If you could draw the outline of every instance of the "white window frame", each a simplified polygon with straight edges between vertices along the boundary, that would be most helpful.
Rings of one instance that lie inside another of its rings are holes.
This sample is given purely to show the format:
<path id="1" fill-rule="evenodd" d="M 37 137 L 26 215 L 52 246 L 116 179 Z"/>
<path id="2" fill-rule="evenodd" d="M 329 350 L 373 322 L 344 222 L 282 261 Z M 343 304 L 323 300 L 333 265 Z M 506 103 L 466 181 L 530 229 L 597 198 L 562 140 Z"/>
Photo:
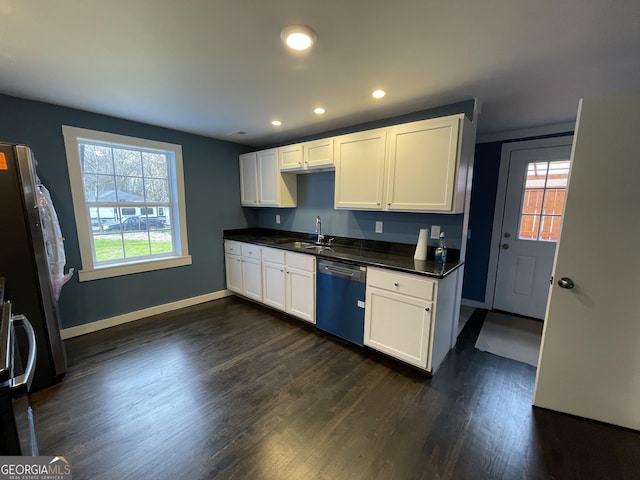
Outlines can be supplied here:
<path id="1" fill-rule="evenodd" d="M 62 125 L 62 130 L 64 138 L 79 245 L 83 268 L 79 272 L 79 281 L 86 281 L 188 265 L 193 263 L 188 251 L 182 149 L 179 145 Z M 173 153 L 173 161 L 170 170 L 175 178 L 170 178 L 174 185 L 173 194 L 172 224 L 175 224 L 175 248 L 173 253 L 152 258 L 127 258 L 119 262 L 103 266 L 94 264 L 91 221 L 85 201 L 81 164 L 79 156 L 79 144 L 81 140 L 96 141 L 135 147 L 169 151 Z"/>

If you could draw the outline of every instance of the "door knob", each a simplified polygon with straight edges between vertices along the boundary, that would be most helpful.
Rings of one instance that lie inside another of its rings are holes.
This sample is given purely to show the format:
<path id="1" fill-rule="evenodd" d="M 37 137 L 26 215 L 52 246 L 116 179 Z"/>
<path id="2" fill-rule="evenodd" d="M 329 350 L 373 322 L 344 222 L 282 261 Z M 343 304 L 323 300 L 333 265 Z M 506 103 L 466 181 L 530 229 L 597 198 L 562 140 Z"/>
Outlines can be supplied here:
<path id="1" fill-rule="evenodd" d="M 510 248 L 509 244 L 502 244 L 501 248 L 506 250 Z"/>
<path id="2" fill-rule="evenodd" d="M 575 285 L 571 278 L 566 277 L 562 277 L 559 281 L 558 279 L 558 284 L 561 288 L 570 289 L 574 288 Z"/>

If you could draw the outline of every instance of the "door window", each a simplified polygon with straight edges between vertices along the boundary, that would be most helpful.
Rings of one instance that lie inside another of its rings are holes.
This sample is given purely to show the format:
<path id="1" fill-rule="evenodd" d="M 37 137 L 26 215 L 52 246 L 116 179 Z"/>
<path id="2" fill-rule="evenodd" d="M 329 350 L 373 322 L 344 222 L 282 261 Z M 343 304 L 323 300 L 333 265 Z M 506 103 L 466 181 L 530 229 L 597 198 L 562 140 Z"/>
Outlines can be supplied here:
<path id="1" fill-rule="evenodd" d="M 561 219 L 568 180 L 570 161 L 566 160 L 561 161 L 535 162 L 528 163 L 525 181 L 525 185 L 520 216 L 519 239 L 526 240 L 557 241 L 559 236 Z"/>

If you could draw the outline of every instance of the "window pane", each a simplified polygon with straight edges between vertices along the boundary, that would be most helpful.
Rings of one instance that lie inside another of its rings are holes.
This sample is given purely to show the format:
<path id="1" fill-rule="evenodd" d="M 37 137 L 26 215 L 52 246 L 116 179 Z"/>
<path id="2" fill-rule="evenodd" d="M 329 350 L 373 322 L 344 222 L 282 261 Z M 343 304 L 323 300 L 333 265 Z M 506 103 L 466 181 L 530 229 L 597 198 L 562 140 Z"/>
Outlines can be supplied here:
<path id="1" fill-rule="evenodd" d="M 117 192 L 117 201 L 122 202 L 144 202 L 144 192 L 143 179 L 140 177 L 132 177 L 116 176 Z"/>
<path id="2" fill-rule="evenodd" d="M 548 214 L 561 215 L 563 210 L 564 201 L 565 195 L 565 190 L 561 189 L 547 189 L 544 201 L 543 213 Z"/>
<path id="3" fill-rule="evenodd" d="M 534 214 L 542 212 L 542 206 L 544 194 L 544 189 L 529 189 L 525 190 L 522 208 L 522 214 Z"/>
<path id="4" fill-rule="evenodd" d="M 81 171 L 84 173 L 92 173 L 113 174 L 113 164 L 110 147 L 81 143 L 79 145 L 79 149 L 81 164 Z"/>
<path id="5" fill-rule="evenodd" d="M 150 237 L 151 251 L 152 254 L 170 253 L 173 251 L 173 244 L 170 231 L 166 230 L 164 231 L 150 231 L 149 233 Z"/>
<path id="6" fill-rule="evenodd" d="M 150 249 L 148 233 L 144 232 L 130 232 L 126 231 L 123 235 L 125 250 L 125 254 L 127 258 L 145 256 L 150 255 Z"/>
<path id="7" fill-rule="evenodd" d="M 553 241 L 557 241 L 559 237 L 560 228 L 561 220 L 561 216 L 551 215 L 543 215 L 542 219 L 540 235 L 540 240 Z"/>
<path id="8" fill-rule="evenodd" d="M 142 152 L 142 160 L 144 176 L 164 179 L 168 178 L 167 163 L 167 158 L 166 154 L 158 153 Z"/>
<path id="9" fill-rule="evenodd" d="M 540 188 L 544 188 L 548 166 L 548 162 L 533 162 L 528 164 L 526 181 L 525 185 L 525 189 Z"/>
<path id="10" fill-rule="evenodd" d="M 550 163 L 548 176 L 547 183 L 547 188 L 566 188 L 568 181 L 570 161 L 556 161 Z"/>
<path id="11" fill-rule="evenodd" d="M 141 152 L 128 149 L 114 148 L 113 152 L 114 158 L 115 174 L 125 176 L 134 176 L 141 177 L 142 173 Z"/>
<path id="12" fill-rule="evenodd" d="M 121 234 L 103 233 L 95 233 L 94 231 L 93 238 L 96 262 L 104 262 L 120 260 L 124 258 L 123 244 Z"/>
<path id="13" fill-rule="evenodd" d="M 538 236 L 538 232 L 539 222 L 540 217 L 537 215 L 522 215 L 521 217 L 519 235 L 519 239 L 524 239 L 537 240 Z"/>
<path id="14" fill-rule="evenodd" d="M 168 182 L 165 180 L 153 180 L 147 179 L 145 182 L 145 186 L 146 202 L 156 202 L 169 203 L 169 191 Z"/>

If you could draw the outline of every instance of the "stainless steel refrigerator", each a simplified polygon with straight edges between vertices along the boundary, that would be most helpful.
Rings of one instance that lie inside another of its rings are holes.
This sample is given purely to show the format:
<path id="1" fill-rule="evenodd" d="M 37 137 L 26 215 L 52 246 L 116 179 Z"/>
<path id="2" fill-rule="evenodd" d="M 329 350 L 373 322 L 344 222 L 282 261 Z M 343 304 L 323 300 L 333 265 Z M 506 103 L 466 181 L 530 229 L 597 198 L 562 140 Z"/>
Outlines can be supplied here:
<path id="1" fill-rule="evenodd" d="M 57 301 L 56 286 L 52 278 L 50 233 L 46 229 L 46 222 L 41 209 L 42 189 L 36 171 L 36 162 L 32 152 L 27 146 L 0 142 L 0 276 L 5 278 L 4 300 L 12 303 L 11 312 L 27 317 L 36 333 L 37 357 L 31 391 L 38 390 L 56 383 L 64 376 L 66 369 L 66 354 L 60 332 L 61 322 Z"/>

